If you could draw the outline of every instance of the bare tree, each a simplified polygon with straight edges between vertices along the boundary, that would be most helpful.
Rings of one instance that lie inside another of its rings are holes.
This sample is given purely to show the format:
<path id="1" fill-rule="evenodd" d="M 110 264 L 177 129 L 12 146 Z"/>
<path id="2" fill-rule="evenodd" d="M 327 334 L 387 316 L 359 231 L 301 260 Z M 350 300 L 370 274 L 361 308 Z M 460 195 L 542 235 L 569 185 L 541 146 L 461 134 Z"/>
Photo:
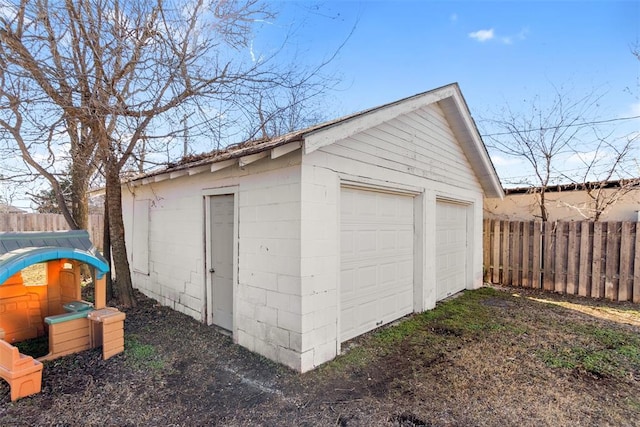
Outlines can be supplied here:
<path id="1" fill-rule="evenodd" d="M 120 176 L 140 146 L 151 141 L 168 142 L 183 131 L 182 127 L 171 127 L 187 114 L 199 112 L 191 134 L 203 134 L 222 127 L 220 121 L 232 116 L 219 111 L 238 111 L 245 94 L 254 90 L 270 91 L 297 85 L 323 87 L 316 78 L 319 70 L 302 68 L 282 70 L 275 61 L 277 54 L 255 61 L 249 51 L 252 27 L 258 22 L 274 16 L 256 0 L 203 0 L 166 2 L 162 0 L 79 0 L 73 1 L 23 0 L 5 6 L 0 21 L 0 58 L 4 72 L 2 96 L 8 101 L 8 118 L 3 125 L 17 142 L 27 164 L 50 181 L 57 194 L 61 194 L 50 170 L 40 164 L 34 152 L 57 154 L 51 145 L 59 140 L 61 129 L 74 131 L 79 141 L 71 141 L 70 160 L 75 168 L 101 166 L 106 186 L 106 202 L 113 258 L 117 275 L 115 282 L 116 295 L 123 306 L 135 305 L 125 244 L 122 211 Z M 32 126 L 42 116 L 50 118 L 28 142 L 25 137 L 24 118 L 27 114 L 33 115 Z M 78 170 L 79 175 L 88 176 L 92 170 Z"/>
<path id="2" fill-rule="evenodd" d="M 637 190 L 640 185 L 640 180 L 637 176 L 636 166 L 634 162 L 638 135 L 633 134 L 620 137 L 615 137 L 611 131 L 605 136 L 598 135 L 598 129 L 593 129 L 597 140 L 591 145 L 592 150 L 588 152 L 575 152 L 572 157 L 578 159 L 582 165 L 580 174 L 561 174 L 566 180 L 575 184 L 577 189 L 584 190 L 588 198 L 588 202 L 582 206 L 574 206 L 567 203 L 565 206 L 578 210 L 583 217 L 598 222 L 604 212 L 631 191 Z"/>
<path id="3" fill-rule="evenodd" d="M 591 123 L 597 108 L 600 96 L 593 92 L 575 99 L 555 86 L 552 101 L 545 105 L 538 95 L 530 101 L 525 101 L 524 111 L 515 111 L 508 105 L 494 118 L 485 118 L 481 122 L 485 132 L 484 138 L 490 150 L 513 158 L 524 159 L 533 170 L 533 180 L 524 183 L 532 186 L 537 197 L 536 202 L 539 213 L 538 217 L 543 221 L 548 221 L 548 212 L 546 204 L 546 188 L 563 176 L 563 163 L 570 155 L 580 151 L 581 143 L 585 143 L 586 132 L 593 130 Z"/>

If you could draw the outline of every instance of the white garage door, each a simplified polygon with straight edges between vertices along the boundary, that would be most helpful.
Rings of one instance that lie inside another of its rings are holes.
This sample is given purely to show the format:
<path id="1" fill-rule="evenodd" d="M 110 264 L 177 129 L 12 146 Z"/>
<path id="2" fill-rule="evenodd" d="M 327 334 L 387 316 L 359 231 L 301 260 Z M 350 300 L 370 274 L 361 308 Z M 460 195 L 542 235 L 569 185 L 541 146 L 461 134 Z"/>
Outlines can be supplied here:
<path id="1" fill-rule="evenodd" d="M 394 194 L 350 188 L 342 188 L 341 196 L 341 340 L 345 341 L 405 315 L 413 311 L 413 257 L 414 253 L 413 234 L 414 225 L 413 210 L 413 196 Z"/>
<path id="2" fill-rule="evenodd" d="M 441 300 L 466 288 L 467 242 L 467 206 L 450 202 L 437 201 L 436 208 L 436 299 Z"/>

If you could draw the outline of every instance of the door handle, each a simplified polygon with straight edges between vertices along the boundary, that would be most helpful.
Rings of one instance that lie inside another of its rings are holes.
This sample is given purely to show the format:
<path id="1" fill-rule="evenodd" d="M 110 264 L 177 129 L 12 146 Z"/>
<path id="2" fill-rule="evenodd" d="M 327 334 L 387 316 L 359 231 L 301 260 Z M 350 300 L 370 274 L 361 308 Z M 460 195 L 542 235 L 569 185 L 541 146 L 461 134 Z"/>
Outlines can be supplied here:
<path id="1" fill-rule="evenodd" d="M 215 273 L 215 269 L 214 268 L 210 268 L 209 271 L 211 273 Z"/>

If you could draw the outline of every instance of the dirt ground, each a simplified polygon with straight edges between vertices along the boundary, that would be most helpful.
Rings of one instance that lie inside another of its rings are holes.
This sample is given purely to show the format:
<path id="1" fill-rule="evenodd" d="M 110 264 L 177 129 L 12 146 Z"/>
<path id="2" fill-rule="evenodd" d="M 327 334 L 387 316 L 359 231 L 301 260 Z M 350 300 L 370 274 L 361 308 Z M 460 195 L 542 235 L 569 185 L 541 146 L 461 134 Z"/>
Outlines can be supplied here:
<path id="1" fill-rule="evenodd" d="M 411 316 L 401 324 L 362 336 L 344 346 L 350 348 L 343 356 L 307 374 L 298 374 L 233 344 L 227 335 L 141 296 L 139 306 L 127 312 L 125 353 L 104 362 L 98 349 L 45 363 L 42 393 L 10 403 L 8 385 L 0 383 L 0 425 L 202 426 L 206 425 L 327 426 L 570 426 L 639 425 L 640 415 L 640 317 L 637 305 L 599 302 L 530 291 L 485 289 L 467 293 L 422 315 Z M 571 361 L 581 348 L 588 350 L 578 364 Z M 605 355 L 594 365 L 589 355 Z"/>

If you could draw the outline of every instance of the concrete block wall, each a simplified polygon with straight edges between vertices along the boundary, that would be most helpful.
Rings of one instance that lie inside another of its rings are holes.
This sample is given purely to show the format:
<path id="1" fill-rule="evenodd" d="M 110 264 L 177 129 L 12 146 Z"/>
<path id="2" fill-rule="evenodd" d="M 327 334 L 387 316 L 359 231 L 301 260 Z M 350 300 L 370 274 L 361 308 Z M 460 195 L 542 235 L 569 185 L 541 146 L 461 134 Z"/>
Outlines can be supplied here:
<path id="1" fill-rule="evenodd" d="M 238 344 L 297 370 L 301 369 L 299 347 L 301 330 L 299 316 L 301 308 L 300 285 L 300 221 L 301 209 L 300 200 L 301 188 L 300 165 L 288 167 L 243 177 L 239 184 L 239 229 L 238 274 L 234 336 Z"/>
<path id="2" fill-rule="evenodd" d="M 204 295 L 203 291 L 204 275 L 203 244 L 202 203 L 199 188 L 187 188 L 178 179 L 141 187 L 135 188 L 135 200 L 149 200 L 149 269 L 147 274 L 132 270 L 132 280 L 135 287 L 148 296 L 155 299 L 160 303 L 195 318 L 200 321 L 204 321 Z M 129 258 L 138 248 L 133 247 L 131 236 L 135 225 L 128 214 L 129 205 L 133 206 L 133 194 L 124 192 L 127 198 L 122 202 L 125 211 L 127 247 Z"/>
<path id="3" fill-rule="evenodd" d="M 339 273 L 339 218 L 338 203 L 340 182 L 337 174 L 332 170 L 303 163 L 302 172 L 301 201 L 302 205 L 301 238 L 301 310 L 300 314 L 301 334 L 300 340 L 301 370 L 306 371 L 334 358 L 338 350 L 338 293 L 337 285 Z"/>

